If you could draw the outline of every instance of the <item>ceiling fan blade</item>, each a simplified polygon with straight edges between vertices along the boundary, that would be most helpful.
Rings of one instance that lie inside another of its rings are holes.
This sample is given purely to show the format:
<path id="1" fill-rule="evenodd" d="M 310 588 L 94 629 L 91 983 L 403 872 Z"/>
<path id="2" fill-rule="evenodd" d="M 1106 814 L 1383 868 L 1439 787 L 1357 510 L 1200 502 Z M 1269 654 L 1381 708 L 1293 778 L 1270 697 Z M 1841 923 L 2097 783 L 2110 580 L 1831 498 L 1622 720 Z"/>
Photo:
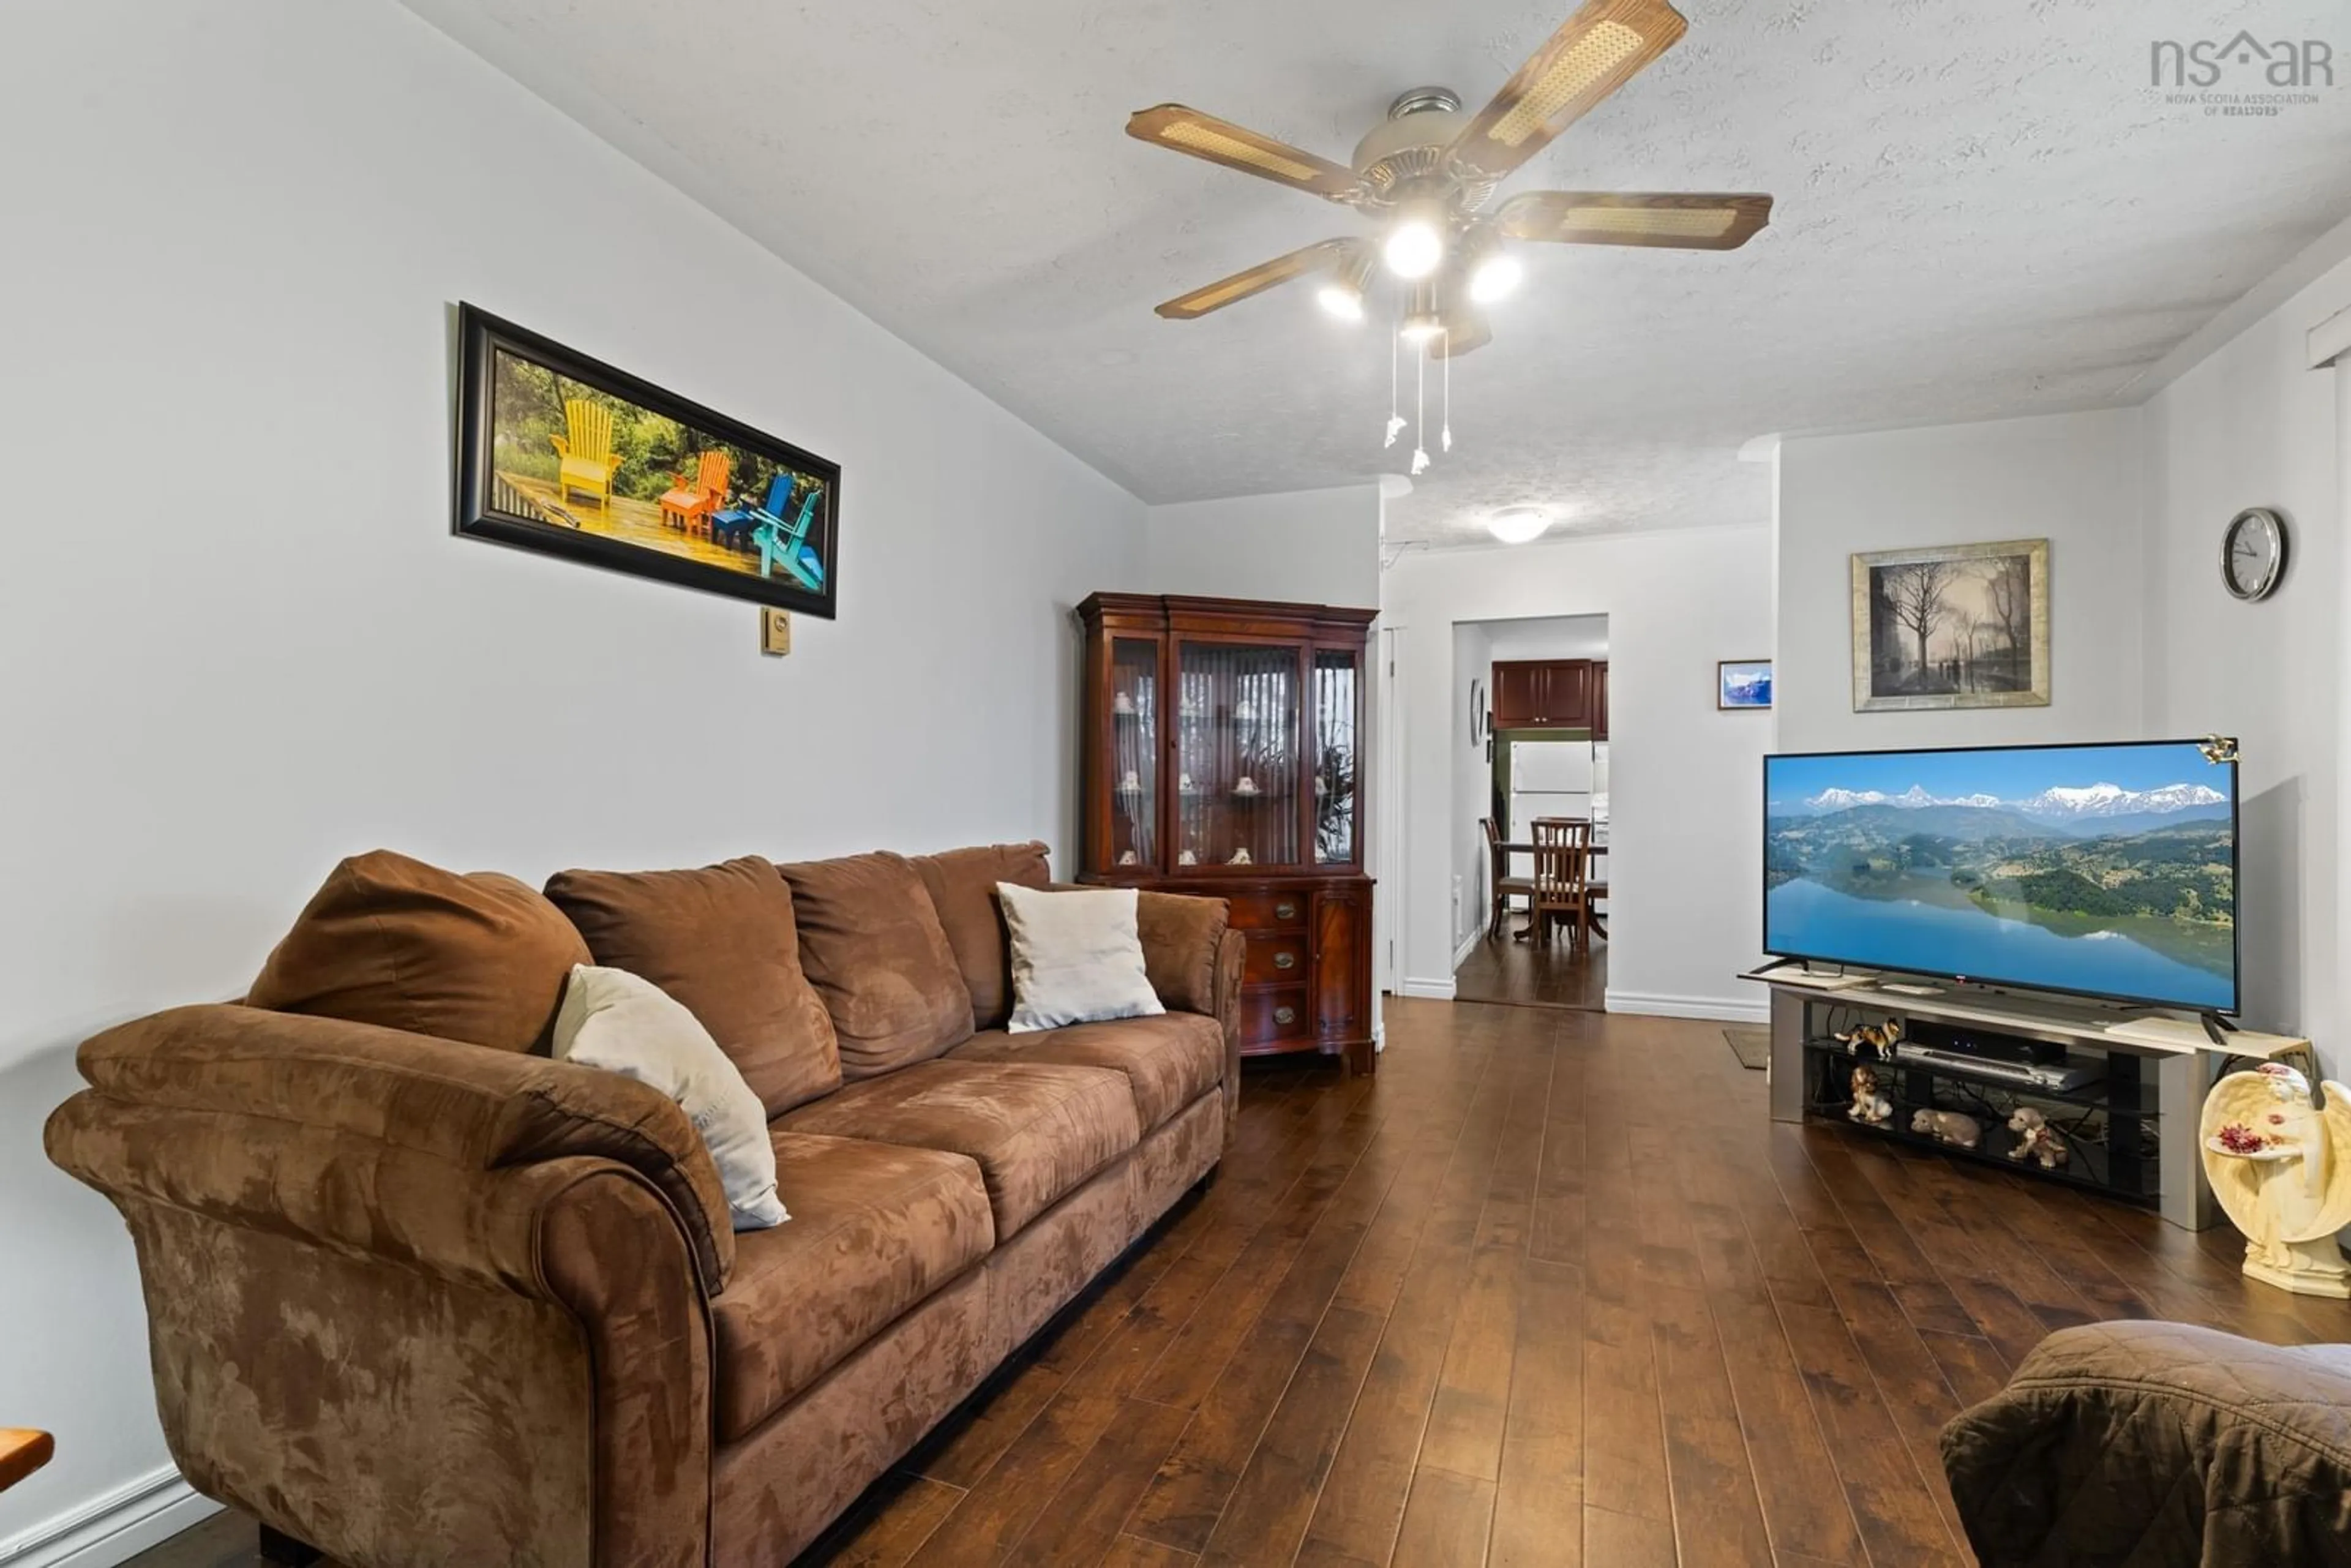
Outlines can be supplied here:
<path id="1" fill-rule="evenodd" d="M 1178 104 L 1165 104 L 1133 113 L 1125 128 L 1132 137 L 1335 201 L 1353 199 L 1362 190 L 1362 179 L 1351 169 L 1232 123 Z"/>
<path id="2" fill-rule="evenodd" d="M 1304 246 L 1158 305 L 1155 311 L 1164 319 L 1191 320 L 1306 274 L 1338 265 L 1364 242 L 1353 239 L 1331 239 Z"/>
<path id="3" fill-rule="evenodd" d="M 1540 242 L 1729 250 L 1741 246 L 1769 222 L 1774 198 L 1761 193 L 1644 193 L 1546 192 L 1524 193 L 1503 203 L 1495 220 L 1504 233 L 1516 239 Z"/>
<path id="4" fill-rule="evenodd" d="M 1590 0 L 1531 57 L 1452 142 L 1447 158 L 1458 172 L 1496 178 L 1508 174 L 1677 41 L 1687 29 L 1687 20 L 1665 0 Z"/>

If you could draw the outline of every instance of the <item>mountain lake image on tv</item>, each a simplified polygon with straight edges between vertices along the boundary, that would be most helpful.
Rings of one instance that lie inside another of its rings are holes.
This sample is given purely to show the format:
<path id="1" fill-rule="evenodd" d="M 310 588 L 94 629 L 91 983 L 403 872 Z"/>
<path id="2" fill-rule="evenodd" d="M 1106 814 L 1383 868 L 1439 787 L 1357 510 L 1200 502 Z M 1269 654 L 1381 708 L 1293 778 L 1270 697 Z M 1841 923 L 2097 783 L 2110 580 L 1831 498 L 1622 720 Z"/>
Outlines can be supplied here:
<path id="1" fill-rule="evenodd" d="M 1765 758 L 1765 948 L 1772 955 L 2228 1013 L 2238 1010 L 2236 905 L 2237 764 L 2210 761 L 2195 741 L 1778 756 Z"/>

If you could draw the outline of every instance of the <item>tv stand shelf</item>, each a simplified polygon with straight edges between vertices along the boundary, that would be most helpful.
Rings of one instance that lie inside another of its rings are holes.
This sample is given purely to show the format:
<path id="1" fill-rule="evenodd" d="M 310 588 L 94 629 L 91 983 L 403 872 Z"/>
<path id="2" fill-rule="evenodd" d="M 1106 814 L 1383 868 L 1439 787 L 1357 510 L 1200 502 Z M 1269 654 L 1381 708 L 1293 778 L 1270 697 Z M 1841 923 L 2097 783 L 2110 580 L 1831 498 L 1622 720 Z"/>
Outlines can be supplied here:
<path id="1" fill-rule="evenodd" d="M 2167 1116 L 2191 1130 L 2205 1093 L 2225 1062 L 2283 1059 L 2314 1072 L 2308 1040 L 2248 1031 L 2227 1035 L 2225 1045 L 2213 1046 L 2197 1020 L 2040 994 L 1942 982 L 1929 994 L 1891 989 L 1880 982 L 1907 976 L 1816 976 L 1794 968 L 1766 968 L 1743 977 L 1768 986 L 1771 995 L 1771 1108 L 1776 1121 L 1832 1120 L 1864 1131 L 2149 1207 L 2183 1229 L 2204 1229 L 2219 1221 L 2194 1135 L 2162 1135 Z M 1830 1037 L 1864 1022 L 1881 1023 L 1891 1017 L 1906 1027 L 1931 1025 L 2063 1049 L 2066 1061 L 2105 1063 L 2102 1081 L 2054 1091 L 1961 1068 L 1903 1059 L 1876 1065 L 1899 1125 L 1873 1128 L 1846 1118 L 1853 1055 Z M 2005 1126 L 1986 1125 L 1982 1149 L 1970 1152 L 1910 1131 L 1910 1117 L 1918 1109 L 1953 1110 L 1988 1123 L 1991 1111 L 2018 1103 L 2040 1107 L 2053 1124 L 2102 1128 L 2103 1142 L 2074 1137 L 2068 1167 L 2043 1173 L 2035 1162 L 2008 1160 Z M 2143 1152 L 2119 1162 L 2108 1156 L 2117 1140 Z"/>
<path id="2" fill-rule="evenodd" d="M 1872 1134 L 2096 1192 L 2138 1207 L 2154 1207 L 2159 1186 L 2158 1125 L 2162 1113 L 2152 1082 L 2141 1079 L 2137 1057 L 2123 1058 L 2106 1078 L 2069 1090 L 2047 1090 L 1986 1073 L 1911 1060 L 1876 1062 L 1831 1038 L 1806 1042 L 1808 1115 L 1843 1122 Z M 2036 1162 L 2008 1157 L 2017 1137 L 2007 1129 L 2008 1116 L 2021 1104 L 2040 1110 L 2069 1150 L 2067 1164 L 2045 1170 Z M 1851 1069 L 1856 1065 L 1873 1066 L 1896 1113 L 1890 1123 L 1874 1125 L 1849 1118 Z M 1954 1112 L 1974 1118 L 1981 1129 L 1980 1143 L 1972 1150 L 1911 1129 L 1913 1115 L 1922 1110 Z"/>

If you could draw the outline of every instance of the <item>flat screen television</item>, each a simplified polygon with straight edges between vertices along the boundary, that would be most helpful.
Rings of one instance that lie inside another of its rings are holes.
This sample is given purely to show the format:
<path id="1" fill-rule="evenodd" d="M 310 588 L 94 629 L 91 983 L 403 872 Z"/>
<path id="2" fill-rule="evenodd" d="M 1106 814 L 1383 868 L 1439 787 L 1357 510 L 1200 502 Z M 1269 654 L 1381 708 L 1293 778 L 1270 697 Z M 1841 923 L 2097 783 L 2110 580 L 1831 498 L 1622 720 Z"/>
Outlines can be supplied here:
<path id="1" fill-rule="evenodd" d="M 1772 956 L 2225 1014 L 2239 1011 L 2237 763 L 2209 760 L 2197 741 L 1774 755 L 1765 758 L 1764 948 Z"/>

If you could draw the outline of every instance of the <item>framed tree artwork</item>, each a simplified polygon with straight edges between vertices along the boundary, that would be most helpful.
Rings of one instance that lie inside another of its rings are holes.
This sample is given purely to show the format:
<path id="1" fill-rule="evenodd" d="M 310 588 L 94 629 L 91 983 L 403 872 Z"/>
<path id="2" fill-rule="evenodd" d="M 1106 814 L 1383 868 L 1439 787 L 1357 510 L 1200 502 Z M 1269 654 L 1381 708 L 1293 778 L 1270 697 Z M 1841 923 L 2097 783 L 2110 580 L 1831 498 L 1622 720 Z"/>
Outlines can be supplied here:
<path id="1" fill-rule="evenodd" d="M 2035 539 L 1862 553 L 1851 557 L 1854 708 L 1856 712 L 2047 706 L 2051 700 L 2048 539 Z"/>

